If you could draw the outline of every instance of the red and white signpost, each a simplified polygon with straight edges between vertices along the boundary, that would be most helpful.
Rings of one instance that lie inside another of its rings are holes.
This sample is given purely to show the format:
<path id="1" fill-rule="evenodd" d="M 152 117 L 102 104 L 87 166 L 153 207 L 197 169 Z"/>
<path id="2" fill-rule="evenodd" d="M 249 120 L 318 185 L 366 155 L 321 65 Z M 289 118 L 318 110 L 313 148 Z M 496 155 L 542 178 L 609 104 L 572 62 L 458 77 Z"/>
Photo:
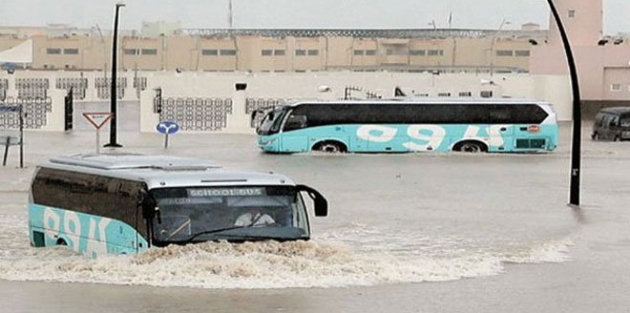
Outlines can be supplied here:
<path id="1" fill-rule="evenodd" d="M 82 115 L 95 127 L 96 131 L 96 153 L 99 154 L 100 152 L 100 128 L 111 119 L 111 112 L 87 112 Z"/>

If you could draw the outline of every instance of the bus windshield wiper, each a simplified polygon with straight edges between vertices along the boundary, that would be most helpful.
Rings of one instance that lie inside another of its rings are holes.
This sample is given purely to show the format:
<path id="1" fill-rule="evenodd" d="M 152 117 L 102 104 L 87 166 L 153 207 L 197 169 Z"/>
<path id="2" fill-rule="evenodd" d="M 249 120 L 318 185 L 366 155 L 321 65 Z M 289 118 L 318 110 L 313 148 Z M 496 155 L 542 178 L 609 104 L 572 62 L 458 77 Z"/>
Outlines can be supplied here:
<path id="1" fill-rule="evenodd" d="M 247 225 L 245 226 L 234 226 L 223 228 L 215 229 L 201 232 L 197 233 L 188 239 L 183 242 L 188 243 L 192 242 L 195 238 L 196 238 L 202 235 L 217 233 L 229 230 L 254 227 L 251 225 Z"/>

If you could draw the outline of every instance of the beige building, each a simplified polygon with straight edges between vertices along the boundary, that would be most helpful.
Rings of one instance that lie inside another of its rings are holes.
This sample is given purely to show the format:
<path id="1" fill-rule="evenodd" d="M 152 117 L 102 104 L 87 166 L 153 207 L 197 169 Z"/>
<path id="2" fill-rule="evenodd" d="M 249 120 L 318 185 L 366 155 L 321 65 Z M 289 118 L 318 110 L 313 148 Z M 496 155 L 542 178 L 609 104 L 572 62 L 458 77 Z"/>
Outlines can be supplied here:
<path id="1" fill-rule="evenodd" d="M 397 30 L 263 30 L 194 30 L 176 29 L 176 23 L 163 26 L 144 23 L 142 35 L 134 31 L 124 31 L 120 36 L 119 67 L 124 70 L 210 71 L 295 72 L 347 69 L 358 71 L 388 70 L 392 71 L 469 72 L 528 72 L 531 40 L 544 41 L 548 33 L 531 24 L 524 25 L 522 30 L 405 29 Z M 111 69 L 111 35 L 98 29 L 83 30 L 67 27 L 58 26 L 50 28 L 32 28 L 8 27 L 0 28 L 0 51 L 13 47 L 30 38 L 33 42 L 33 61 L 29 68 L 45 70 L 58 69 L 89 71 Z"/>

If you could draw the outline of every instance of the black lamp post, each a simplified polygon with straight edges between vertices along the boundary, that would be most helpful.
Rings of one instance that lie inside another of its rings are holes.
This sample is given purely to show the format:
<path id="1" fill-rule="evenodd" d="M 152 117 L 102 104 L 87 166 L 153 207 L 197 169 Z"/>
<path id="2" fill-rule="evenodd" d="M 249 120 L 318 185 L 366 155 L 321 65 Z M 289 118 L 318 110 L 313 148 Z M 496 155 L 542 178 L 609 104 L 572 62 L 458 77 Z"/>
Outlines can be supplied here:
<path id="1" fill-rule="evenodd" d="M 117 93 L 116 95 L 117 87 L 117 42 L 119 13 L 119 9 L 126 5 L 122 3 L 117 3 L 115 9 L 114 28 L 113 33 L 112 56 L 112 70 L 110 88 L 111 88 L 110 97 L 110 110 L 111 114 L 110 125 L 110 142 L 103 147 L 121 147 L 123 146 L 117 143 L 117 138 L 116 134 L 117 130 Z"/>
<path id="2" fill-rule="evenodd" d="M 565 51 L 569 68 L 572 86 L 573 98 L 573 115 L 572 113 L 573 125 L 571 155 L 571 168 L 570 191 L 570 205 L 579 206 L 580 202 L 580 169 L 581 147 L 581 104 L 579 87 L 578 82 L 578 77 L 575 63 L 568 37 L 564 28 L 557 10 L 552 0 L 547 0 L 559 30 Z"/>

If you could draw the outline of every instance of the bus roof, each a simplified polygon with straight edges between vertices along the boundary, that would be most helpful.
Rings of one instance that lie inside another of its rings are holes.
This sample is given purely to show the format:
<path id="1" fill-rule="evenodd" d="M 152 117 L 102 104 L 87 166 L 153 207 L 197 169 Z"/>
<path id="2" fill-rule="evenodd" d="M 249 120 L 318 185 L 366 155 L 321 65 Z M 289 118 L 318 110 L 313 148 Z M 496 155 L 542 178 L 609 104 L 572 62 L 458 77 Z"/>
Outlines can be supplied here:
<path id="1" fill-rule="evenodd" d="M 378 99 L 350 99 L 328 100 L 309 100 L 305 99 L 288 102 L 285 104 L 288 106 L 297 106 L 303 104 L 329 104 L 333 103 L 354 104 L 379 103 L 383 104 L 392 103 L 429 104 L 513 104 L 530 104 L 547 105 L 552 106 L 552 104 L 541 100 L 522 98 L 503 98 L 459 97 L 394 97 L 396 98 Z"/>
<path id="2" fill-rule="evenodd" d="M 49 168 L 116 178 L 145 182 L 149 189 L 171 187 L 210 186 L 272 185 L 295 185 L 290 179 L 283 175 L 271 173 L 228 171 L 207 160 L 185 157 L 162 155 L 118 154 L 80 154 L 76 155 L 54 157 L 38 166 Z"/>

